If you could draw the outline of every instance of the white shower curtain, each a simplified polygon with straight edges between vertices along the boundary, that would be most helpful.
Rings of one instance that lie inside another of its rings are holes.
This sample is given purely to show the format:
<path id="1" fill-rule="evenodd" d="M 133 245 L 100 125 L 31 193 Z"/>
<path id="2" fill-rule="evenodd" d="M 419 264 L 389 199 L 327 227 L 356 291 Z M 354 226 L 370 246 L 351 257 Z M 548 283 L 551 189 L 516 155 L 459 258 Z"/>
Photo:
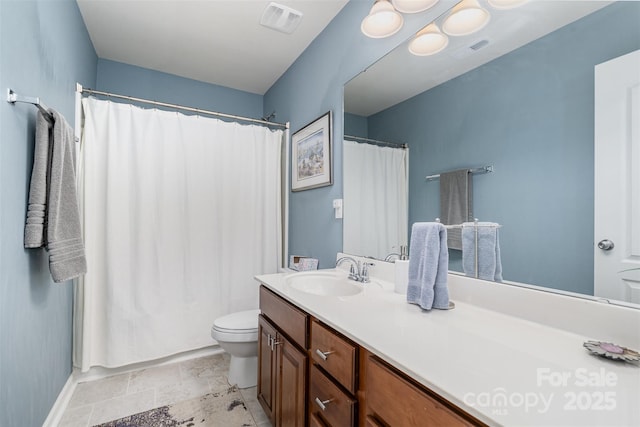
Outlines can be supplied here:
<path id="1" fill-rule="evenodd" d="M 87 98 L 82 101 L 85 120 L 83 129 L 80 178 L 81 207 L 89 273 L 76 285 L 74 362 L 84 372 L 93 366 L 116 367 L 154 359 L 214 344 L 209 331 L 215 318 L 233 311 L 258 308 L 258 287 L 253 275 L 277 272 L 281 255 L 281 148 L 283 132 L 207 118 Z"/>
<path id="2" fill-rule="evenodd" d="M 392 252 L 400 253 L 400 245 L 407 245 L 408 239 L 408 161 L 406 149 L 385 147 L 345 140 L 343 147 L 343 195 L 344 199 L 343 240 L 343 252 L 351 254 L 367 256 L 383 259 Z"/>

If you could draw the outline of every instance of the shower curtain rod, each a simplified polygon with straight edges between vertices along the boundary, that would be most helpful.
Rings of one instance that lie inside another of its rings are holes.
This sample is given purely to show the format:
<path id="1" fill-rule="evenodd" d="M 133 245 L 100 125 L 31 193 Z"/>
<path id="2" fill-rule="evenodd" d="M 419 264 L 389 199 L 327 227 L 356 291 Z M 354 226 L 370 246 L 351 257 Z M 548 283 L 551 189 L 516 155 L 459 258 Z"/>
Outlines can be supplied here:
<path id="1" fill-rule="evenodd" d="M 39 97 L 31 97 L 19 95 L 9 88 L 7 90 L 7 101 L 13 105 L 17 102 L 23 103 L 27 103 L 35 105 L 42 113 L 49 122 L 53 122 L 53 115 L 49 112 L 49 108 L 41 101 Z"/>
<path id="2" fill-rule="evenodd" d="M 408 148 L 408 145 L 403 143 L 399 143 L 372 139 L 361 137 L 350 135 L 344 135 L 345 140 L 346 139 L 352 139 L 361 141 L 366 142 L 371 142 L 379 144 L 386 144 L 400 147 L 406 149 Z"/>
<path id="3" fill-rule="evenodd" d="M 131 102 L 136 102 L 165 107 L 180 110 L 215 116 L 225 118 L 250 122 L 270 126 L 283 127 L 281 128 L 289 129 L 289 123 L 284 124 L 280 123 L 240 116 L 212 111 L 191 107 L 184 106 L 176 104 L 167 103 L 129 96 L 121 95 L 95 90 L 88 88 L 83 88 L 81 84 L 77 84 L 76 92 L 83 94 L 91 94 L 127 100 Z"/>

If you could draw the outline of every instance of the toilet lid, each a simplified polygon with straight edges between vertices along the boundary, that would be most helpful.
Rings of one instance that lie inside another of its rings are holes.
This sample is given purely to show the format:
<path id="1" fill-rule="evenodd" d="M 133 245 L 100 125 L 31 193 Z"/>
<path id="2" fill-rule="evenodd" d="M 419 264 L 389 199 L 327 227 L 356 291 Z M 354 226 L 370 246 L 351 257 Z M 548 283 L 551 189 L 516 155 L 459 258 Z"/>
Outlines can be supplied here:
<path id="1" fill-rule="evenodd" d="M 214 328 L 220 330 L 241 331 L 254 330 L 258 330 L 258 316 L 260 312 L 259 308 L 254 310 L 250 310 L 232 313 L 218 318 L 214 321 Z"/>

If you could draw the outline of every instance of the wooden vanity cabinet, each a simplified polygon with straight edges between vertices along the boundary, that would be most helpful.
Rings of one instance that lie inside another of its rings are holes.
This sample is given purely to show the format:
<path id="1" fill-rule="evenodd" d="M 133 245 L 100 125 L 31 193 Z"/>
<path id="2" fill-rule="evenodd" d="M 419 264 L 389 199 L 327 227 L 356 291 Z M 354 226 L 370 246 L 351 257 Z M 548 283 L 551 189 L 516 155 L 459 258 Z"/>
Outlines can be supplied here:
<path id="1" fill-rule="evenodd" d="M 258 385 L 257 389 L 258 399 L 274 426 L 348 427 L 357 425 L 362 427 L 465 426 L 485 426 L 481 422 L 347 338 L 261 285 L 260 292 L 259 346 Z"/>
<path id="2" fill-rule="evenodd" d="M 364 426 L 422 426 L 426 427 L 455 426 L 481 426 L 485 425 L 459 409 L 434 393 L 415 383 L 404 375 L 376 357 L 369 355 L 366 359 L 364 369 L 366 377 L 366 384 L 364 392 L 365 399 Z"/>
<path id="3" fill-rule="evenodd" d="M 301 427 L 306 426 L 307 376 L 308 359 L 306 350 L 308 315 L 261 286 L 260 293 L 260 304 L 262 313 L 259 317 L 258 362 L 258 377 L 257 394 L 258 400 L 274 426 Z M 279 319 L 281 323 L 276 323 L 273 319 Z"/>

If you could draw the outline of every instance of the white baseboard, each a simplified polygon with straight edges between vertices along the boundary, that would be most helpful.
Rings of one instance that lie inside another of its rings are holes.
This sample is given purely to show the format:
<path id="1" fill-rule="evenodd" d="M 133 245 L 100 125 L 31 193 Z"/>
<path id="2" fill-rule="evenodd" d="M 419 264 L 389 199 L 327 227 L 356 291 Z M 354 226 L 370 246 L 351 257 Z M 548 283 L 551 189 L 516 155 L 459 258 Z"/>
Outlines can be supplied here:
<path id="1" fill-rule="evenodd" d="M 182 353 L 151 361 L 138 363 L 117 368 L 92 367 L 88 372 L 82 373 L 79 369 L 75 368 L 69 377 L 63 388 L 59 394 L 42 427 L 57 427 L 70 401 L 77 384 L 84 382 L 97 380 L 116 375 L 133 371 L 175 363 L 197 358 L 218 354 L 225 352 L 217 345 L 207 347 Z"/>
<path id="2" fill-rule="evenodd" d="M 62 389 L 43 424 L 43 427 L 57 427 L 65 411 L 78 383 L 73 372 L 72 372 Z"/>

